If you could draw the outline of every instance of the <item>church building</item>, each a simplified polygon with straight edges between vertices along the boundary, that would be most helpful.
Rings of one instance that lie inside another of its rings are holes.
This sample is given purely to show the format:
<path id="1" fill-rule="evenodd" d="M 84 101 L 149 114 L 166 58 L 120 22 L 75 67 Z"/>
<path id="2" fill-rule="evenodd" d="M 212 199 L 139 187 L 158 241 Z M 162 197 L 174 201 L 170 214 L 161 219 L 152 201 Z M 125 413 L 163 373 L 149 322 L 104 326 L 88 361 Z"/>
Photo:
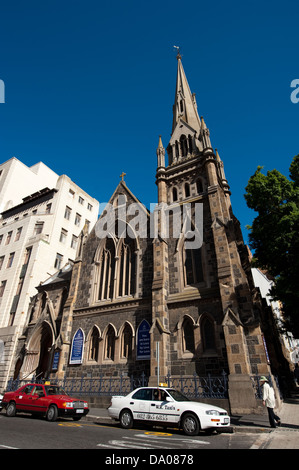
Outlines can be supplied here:
<path id="1" fill-rule="evenodd" d="M 203 117 L 199 117 L 195 96 L 190 90 L 179 53 L 177 59 L 177 76 L 171 137 L 165 149 L 161 136 L 158 141 L 156 182 L 159 201 L 154 211 L 149 212 L 125 184 L 124 174 L 95 226 L 89 233 L 82 231 L 76 258 L 72 267 L 61 279 L 65 301 L 62 309 L 61 300 L 55 314 L 55 299 L 63 296 L 57 292 L 59 275 L 38 286 L 39 293 L 31 305 L 32 313 L 30 322 L 19 351 L 24 351 L 20 373 L 31 372 L 24 369 L 26 355 L 30 355 L 30 339 L 46 326 L 50 354 L 48 367 L 42 373 L 60 378 L 82 376 L 109 376 L 145 374 L 150 385 L 169 377 L 203 376 L 227 374 L 230 405 L 232 412 L 253 412 L 257 405 L 251 376 L 270 374 L 265 342 L 260 327 L 261 302 L 252 280 L 248 252 L 243 240 L 239 223 L 233 213 L 230 198 L 230 189 L 224 171 L 224 166 L 217 150 L 212 147 L 209 131 Z"/>

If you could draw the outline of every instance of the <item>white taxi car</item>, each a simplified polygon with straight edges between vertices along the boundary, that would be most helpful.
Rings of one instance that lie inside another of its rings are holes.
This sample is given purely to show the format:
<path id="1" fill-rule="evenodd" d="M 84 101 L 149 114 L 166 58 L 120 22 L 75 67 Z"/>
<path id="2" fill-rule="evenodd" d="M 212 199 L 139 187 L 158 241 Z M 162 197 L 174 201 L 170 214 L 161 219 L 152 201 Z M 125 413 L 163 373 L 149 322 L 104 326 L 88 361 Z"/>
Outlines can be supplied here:
<path id="1" fill-rule="evenodd" d="M 165 387 L 143 387 L 134 390 L 126 396 L 113 396 L 108 411 L 110 417 L 120 421 L 121 426 L 128 429 L 132 427 L 135 421 L 158 425 L 168 427 L 173 426 L 181 428 L 188 435 L 192 436 L 198 434 L 200 430 L 214 430 L 221 431 L 230 426 L 230 418 L 226 410 L 212 405 L 191 401 L 180 392 L 174 389 Z"/>

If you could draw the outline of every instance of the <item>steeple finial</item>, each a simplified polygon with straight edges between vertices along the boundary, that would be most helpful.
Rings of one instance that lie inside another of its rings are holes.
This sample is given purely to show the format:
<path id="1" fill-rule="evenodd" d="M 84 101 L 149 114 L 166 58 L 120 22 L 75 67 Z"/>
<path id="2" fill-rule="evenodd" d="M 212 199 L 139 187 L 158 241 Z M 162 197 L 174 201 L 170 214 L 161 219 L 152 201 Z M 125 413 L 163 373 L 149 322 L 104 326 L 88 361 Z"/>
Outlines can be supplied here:
<path id="1" fill-rule="evenodd" d="M 177 50 L 177 57 L 176 55 L 177 60 L 181 60 L 182 57 L 180 53 L 180 47 L 178 46 L 174 46 L 176 45 L 172 46 Z"/>
<path id="2" fill-rule="evenodd" d="M 124 182 L 124 176 L 126 176 L 126 173 L 122 172 L 120 176 L 122 182 L 123 180 Z"/>

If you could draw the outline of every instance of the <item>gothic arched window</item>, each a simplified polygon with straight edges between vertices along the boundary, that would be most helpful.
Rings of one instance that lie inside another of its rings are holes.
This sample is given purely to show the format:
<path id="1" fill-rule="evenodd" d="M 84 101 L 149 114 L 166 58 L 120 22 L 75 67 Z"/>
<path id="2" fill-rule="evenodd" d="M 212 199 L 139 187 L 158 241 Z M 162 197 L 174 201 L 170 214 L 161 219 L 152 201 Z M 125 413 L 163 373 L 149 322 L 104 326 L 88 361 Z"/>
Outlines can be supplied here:
<path id="1" fill-rule="evenodd" d="M 136 290 L 135 286 L 136 284 L 136 262 L 135 247 L 134 240 L 128 237 L 124 239 L 121 247 L 119 263 L 119 270 L 118 291 L 118 295 L 121 297 L 130 295 L 134 295 Z"/>
<path id="2" fill-rule="evenodd" d="M 100 266 L 100 271 L 99 288 L 98 299 L 101 300 L 112 299 L 113 297 L 114 282 L 115 268 L 115 247 L 112 239 L 107 237 L 105 246 L 101 253 Z"/>
<path id="3" fill-rule="evenodd" d="M 203 185 L 201 180 L 199 178 L 196 182 L 197 190 L 198 194 L 202 193 L 203 191 Z"/>
<path id="4" fill-rule="evenodd" d="M 90 360 L 97 361 L 98 359 L 99 345 L 99 341 L 100 337 L 99 336 L 99 332 L 98 328 L 94 326 L 90 337 L 89 346 L 89 350 L 88 359 Z"/>
<path id="5" fill-rule="evenodd" d="M 115 331 L 111 324 L 110 324 L 106 333 L 105 342 L 105 359 L 110 359 L 110 360 L 114 361 L 115 353 Z"/>
<path id="6" fill-rule="evenodd" d="M 181 152 L 182 156 L 186 157 L 188 153 L 188 149 L 186 136 L 185 135 L 181 135 L 180 142 L 181 148 Z"/>
<path id="7" fill-rule="evenodd" d="M 203 274 L 202 263 L 201 248 L 196 248 L 192 249 L 184 249 L 183 258 L 184 278 L 184 282 L 185 286 L 190 285 L 196 284 L 203 281 Z"/>
<path id="8" fill-rule="evenodd" d="M 121 340 L 121 356 L 124 358 L 129 359 L 132 357 L 132 353 L 133 347 L 132 348 L 133 340 L 133 336 L 132 329 L 128 323 L 127 322 L 123 330 Z"/>
<path id="9" fill-rule="evenodd" d="M 188 183 L 185 183 L 184 190 L 185 188 L 185 196 L 186 198 L 190 197 L 190 187 Z"/>
<path id="10" fill-rule="evenodd" d="M 186 316 L 183 322 L 182 327 L 183 352 L 190 352 L 194 353 L 195 351 L 194 331 L 192 319 Z"/>
<path id="11" fill-rule="evenodd" d="M 172 190 L 172 198 L 173 202 L 178 200 L 177 188 L 176 190 L 175 186 Z"/>

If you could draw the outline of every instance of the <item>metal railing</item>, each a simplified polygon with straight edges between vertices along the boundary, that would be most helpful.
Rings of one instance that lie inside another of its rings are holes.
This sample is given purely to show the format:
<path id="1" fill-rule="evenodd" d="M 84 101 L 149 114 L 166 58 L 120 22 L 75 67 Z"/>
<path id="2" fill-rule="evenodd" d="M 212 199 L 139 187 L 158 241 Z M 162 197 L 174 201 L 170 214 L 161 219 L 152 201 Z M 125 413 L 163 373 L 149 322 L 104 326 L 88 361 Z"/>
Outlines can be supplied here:
<path id="1" fill-rule="evenodd" d="M 84 376 L 73 378 L 66 377 L 63 379 L 51 379 L 51 384 L 58 385 L 62 387 L 66 393 L 70 395 L 99 396 L 125 395 L 139 387 L 143 387 L 148 385 L 148 378 L 143 371 L 139 376 L 121 374 L 118 376 L 105 376 L 101 374 L 95 377 L 88 377 Z M 206 398 L 213 399 L 221 399 L 228 398 L 228 376 L 224 370 L 220 376 L 213 376 L 209 374 L 206 376 L 199 376 L 195 373 L 189 376 L 173 376 L 170 374 L 164 377 L 164 383 L 169 387 L 177 389 L 189 398 L 194 399 Z M 13 391 L 28 383 L 42 383 L 46 380 L 33 377 L 32 378 L 9 380 L 6 391 Z M 262 400 L 262 388 L 260 384 L 260 376 L 256 375 L 251 375 L 252 386 L 255 391 L 255 397 Z M 277 378 L 274 377 L 281 398 L 282 398 Z M 272 379 L 270 375 L 266 377 L 272 386 Z M 162 376 L 160 383 L 163 381 Z"/>
<path id="2" fill-rule="evenodd" d="M 168 387 L 176 388 L 189 398 L 228 398 L 228 380 L 227 375 L 224 370 L 220 376 L 213 376 L 209 373 L 206 377 L 199 376 L 195 373 L 191 376 L 184 376 L 176 377 L 169 374 L 165 377 L 165 381 Z"/>
<path id="3" fill-rule="evenodd" d="M 121 374 L 118 376 L 109 376 L 100 375 L 96 377 L 89 377 L 83 376 L 75 378 L 51 379 L 51 384 L 61 386 L 67 394 L 91 396 L 101 396 L 126 395 L 136 388 L 148 385 L 148 378 L 143 371 L 139 376 L 130 376 Z M 178 389 L 189 398 L 228 398 L 228 383 L 227 374 L 223 371 L 220 376 L 213 376 L 199 377 L 196 373 L 192 376 L 172 376 L 169 374 L 165 377 L 164 382 L 169 387 Z M 9 379 L 6 392 L 16 390 L 23 385 L 29 383 L 43 383 L 44 381 L 33 377 L 30 379 Z"/>
<path id="4" fill-rule="evenodd" d="M 37 379 L 34 377 L 23 379 L 18 378 L 14 380 L 10 379 L 7 385 L 6 391 L 13 391 L 28 383 L 43 383 L 48 380 L 54 385 L 60 385 L 66 393 L 70 395 L 101 396 L 126 395 L 136 388 L 140 387 L 147 386 L 148 382 L 146 375 L 142 372 L 139 377 L 124 375 L 120 374 L 119 376 L 108 376 L 100 375 L 96 377 L 88 377 L 84 376 L 73 378 L 66 377 L 63 379 Z"/>
<path id="5" fill-rule="evenodd" d="M 255 397 L 258 399 L 262 399 L 263 397 L 263 390 L 261 385 L 260 384 L 260 378 L 261 376 L 256 375 L 252 375 L 251 377 L 252 385 L 255 390 Z M 274 378 L 275 382 L 279 395 L 279 396 L 281 399 L 283 398 L 279 385 L 278 379 L 275 375 Z M 265 376 L 267 379 L 270 385 L 273 387 L 273 383 L 271 375 L 270 374 L 267 376 Z"/>

